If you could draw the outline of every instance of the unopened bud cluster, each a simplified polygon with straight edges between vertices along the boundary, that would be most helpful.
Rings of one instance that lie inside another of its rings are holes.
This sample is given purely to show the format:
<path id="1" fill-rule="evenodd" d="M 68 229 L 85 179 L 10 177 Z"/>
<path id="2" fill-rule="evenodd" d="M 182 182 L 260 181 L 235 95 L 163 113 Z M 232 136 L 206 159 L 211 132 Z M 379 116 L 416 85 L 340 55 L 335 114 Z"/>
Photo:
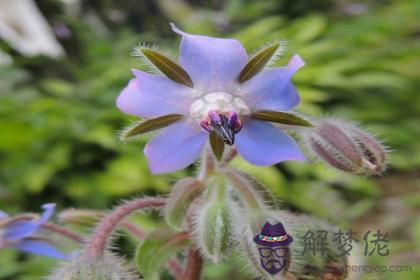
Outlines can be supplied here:
<path id="1" fill-rule="evenodd" d="M 382 173 L 386 170 L 387 158 L 387 150 L 377 139 L 368 133 L 351 123 L 339 120 L 326 119 L 320 120 L 314 128 L 306 129 L 302 133 L 305 144 L 312 153 L 326 162 L 333 167 L 346 172 L 361 175 L 377 175 Z"/>
<path id="2" fill-rule="evenodd" d="M 139 279 L 134 269 L 125 264 L 124 261 L 120 258 L 107 253 L 105 256 L 99 259 L 95 259 L 89 260 L 82 257 L 74 259 L 67 263 L 65 263 L 57 268 L 48 279 L 51 280 L 123 280 L 132 280 Z"/>

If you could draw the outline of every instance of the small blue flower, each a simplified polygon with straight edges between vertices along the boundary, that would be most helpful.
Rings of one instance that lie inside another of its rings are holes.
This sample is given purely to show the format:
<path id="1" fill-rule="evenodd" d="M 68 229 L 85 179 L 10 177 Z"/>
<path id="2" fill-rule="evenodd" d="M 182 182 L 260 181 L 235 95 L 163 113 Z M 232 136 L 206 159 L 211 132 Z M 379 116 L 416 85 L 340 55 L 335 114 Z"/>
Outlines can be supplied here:
<path id="1" fill-rule="evenodd" d="M 171 114 L 183 115 L 182 119 L 160 130 L 154 138 L 146 145 L 144 152 L 148 160 L 152 173 L 162 173 L 175 171 L 191 164 L 197 159 L 207 140 L 210 132 L 214 132 L 229 146 L 235 145 L 238 152 L 244 159 L 255 165 L 265 166 L 288 160 L 303 160 L 304 156 L 293 139 L 280 129 L 269 123 L 248 117 L 253 113 L 266 110 L 281 112 L 292 110 L 299 102 L 299 95 L 290 78 L 304 65 L 303 60 L 296 54 L 285 67 L 267 68 L 243 83 L 238 83 L 238 77 L 249 59 L 244 47 L 236 40 L 189 34 L 172 25 L 173 31 L 182 36 L 179 63 L 192 80 L 192 87 L 173 81 L 162 75 L 133 70 L 134 77 L 117 98 L 117 108 L 126 113 L 148 119 Z"/>
<path id="2" fill-rule="evenodd" d="M 54 213 L 56 204 L 51 203 L 42 205 L 44 212 L 40 217 L 34 218 L 26 216 L 11 218 L 4 212 L 0 210 L 0 248 L 11 247 L 26 252 L 50 257 L 58 259 L 67 259 L 69 255 L 67 255 L 56 248 L 48 239 L 38 235 L 37 234 L 41 226 L 49 220 Z"/>

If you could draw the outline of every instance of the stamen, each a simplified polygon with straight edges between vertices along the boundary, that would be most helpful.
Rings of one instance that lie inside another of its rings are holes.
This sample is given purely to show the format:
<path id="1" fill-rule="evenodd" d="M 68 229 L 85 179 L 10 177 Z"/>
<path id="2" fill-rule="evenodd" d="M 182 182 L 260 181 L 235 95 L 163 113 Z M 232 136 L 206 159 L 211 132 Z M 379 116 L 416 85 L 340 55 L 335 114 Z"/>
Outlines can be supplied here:
<path id="1" fill-rule="evenodd" d="M 206 130 L 210 132 L 213 131 L 228 145 L 233 145 L 235 141 L 235 134 L 241 130 L 242 126 L 237 113 L 235 112 L 220 113 L 213 110 L 208 112 L 208 119 L 201 121 L 201 126 Z"/>
<path id="2" fill-rule="evenodd" d="M 207 120 L 203 120 L 200 124 L 202 128 L 209 132 L 213 131 L 212 130 L 211 126 L 210 128 L 210 124 L 209 120 L 205 119 Z"/>
<path id="3" fill-rule="evenodd" d="M 238 114 L 235 112 L 229 112 L 228 115 L 228 121 L 230 126 L 234 128 L 234 133 L 238 133 L 241 130 L 242 126 L 241 122 L 240 122 Z"/>

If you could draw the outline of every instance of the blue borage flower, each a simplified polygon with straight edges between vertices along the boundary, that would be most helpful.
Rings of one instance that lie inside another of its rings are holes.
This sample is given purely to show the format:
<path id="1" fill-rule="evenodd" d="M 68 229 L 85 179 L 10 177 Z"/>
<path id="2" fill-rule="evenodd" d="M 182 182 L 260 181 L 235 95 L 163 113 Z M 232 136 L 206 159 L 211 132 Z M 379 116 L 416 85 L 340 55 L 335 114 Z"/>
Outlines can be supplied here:
<path id="1" fill-rule="evenodd" d="M 241 156 L 251 164 L 265 166 L 288 160 L 303 160 L 304 156 L 293 139 L 280 129 L 267 122 L 248 117 L 253 113 L 263 111 L 283 112 L 294 108 L 299 102 L 299 95 L 291 80 L 295 72 L 305 64 L 298 55 L 293 56 L 286 66 L 275 68 L 266 68 L 250 78 L 241 82 L 237 80 L 249 60 L 247 53 L 239 41 L 234 39 L 225 39 L 189 34 L 182 31 L 172 24 L 173 31 L 181 36 L 179 62 L 189 79 L 189 83 L 181 83 L 160 74 L 152 74 L 137 70 L 133 70 L 134 77 L 117 98 L 117 108 L 126 113 L 148 119 L 173 114 L 182 115 L 182 118 L 161 129 L 153 139 L 148 142 L 144 150 L 152 172 L 157 173 L 171 172 L 188 166 L 197 159 L 207 140 L 210 132 L 214 132 L 228 145 L 234 145 Z"/>
<path id="2" fill-rule="evenodd" d="M 0 248 L 8 247 L 12 247 L 25 252 L 46 256 L 59 259 L 67 259 L 69 255 L 67 255 L 56 248 L 48 239 L 38 235 L 37 234 L 41 226 L 49 220 L 54 213 L 56 204 L 50 203 L 43 205 L 44 213 L 39 217 L 32 216 L 10 217 L 4 212 L 0 211 Z"/>

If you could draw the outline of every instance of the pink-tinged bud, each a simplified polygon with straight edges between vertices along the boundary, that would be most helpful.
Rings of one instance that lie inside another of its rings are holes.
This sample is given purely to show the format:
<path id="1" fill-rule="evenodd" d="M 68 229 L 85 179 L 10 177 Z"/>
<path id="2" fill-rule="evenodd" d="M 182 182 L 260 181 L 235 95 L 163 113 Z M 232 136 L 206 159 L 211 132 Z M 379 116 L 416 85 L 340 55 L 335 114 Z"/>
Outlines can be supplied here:
<path id="1" fill-rule="evenodd" d="M 358 143 L 361 150 L 364 154 L 364 160 L 363 158 L 364 164 L 366 169 L 372 172 L 372 174 L 380 174 L 386 171 L 388 157 L 387 159 L 387 149 L 375 138 L 371 135 L 360 129 L 361 128 L 354 127 L 350 132 L 354 140 Z"/>
<path id="2" fill-rule="evenodd" d="M 303 133 L 303 137 L 308 148 L 318 157 L 324 160 L 331 166 L 343 171 L 355 174 L 364 175 L 377 175 L 382 173 L 386 170 L 387 152 L 385 147 L 375 138 L 353 124 L 344 121 L 327 119 L 319 121 L 317 125 L 311 129 L 306 129 Z"/>

